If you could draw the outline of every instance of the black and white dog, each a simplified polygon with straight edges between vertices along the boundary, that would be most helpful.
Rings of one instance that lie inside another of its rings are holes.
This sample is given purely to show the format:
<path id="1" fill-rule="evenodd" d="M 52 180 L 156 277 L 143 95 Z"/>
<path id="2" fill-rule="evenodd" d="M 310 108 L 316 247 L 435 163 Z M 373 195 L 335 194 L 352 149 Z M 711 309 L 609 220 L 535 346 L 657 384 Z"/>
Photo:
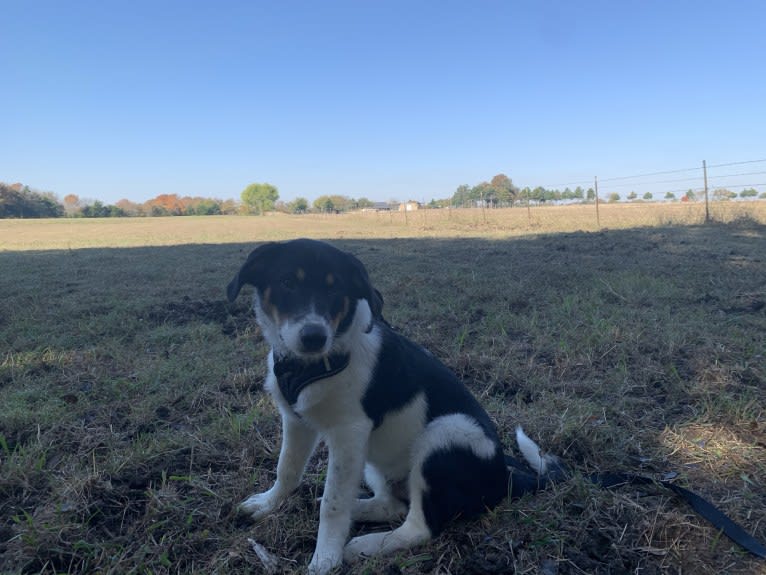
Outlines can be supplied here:
<path id="1" fill-rule="evenodd" d="M 275 484 L 267 492 L 251 495 L 240 508 L 257 520 L 274 511 L 299 484 L 306 464 L 320 439 L 328 446 L 329 462 L 321 506 L 316 548 L 308 569 L 310 574 L 325 574 L 345 560 L 351 562 L 362 557 L 395 552 L 418 545 L 437 535 L 450 519 L 473 517 L 498 504 L 510 491 L 514 496 L 536 489 L 561 470 L 554 456 L 541 456 L 538 446 L 517 428 L 518 446 L 534 473 L 525 472 L 505 456 L 493 422 L 470 392 L 447 367 L 424 349 L 395 332 L 382 318 L 382 297 L 372 285 L 364 266 L 357 258 L 323 242 L 302 239 L 280 243 L 267 243 L 254 250 L 228 286 L 228 298 L 232 302 L 246 283 L 255 287 L 254 310 L 263 335 L 271 346 L 265 385 L 281 413 L 283 434 Z M 359 536 L 347 541 L 352 522 L 391 522 L 405 519 L 395 530 Z M 357 498 L 363 480 L 374 495 L 369 498 Z"/>

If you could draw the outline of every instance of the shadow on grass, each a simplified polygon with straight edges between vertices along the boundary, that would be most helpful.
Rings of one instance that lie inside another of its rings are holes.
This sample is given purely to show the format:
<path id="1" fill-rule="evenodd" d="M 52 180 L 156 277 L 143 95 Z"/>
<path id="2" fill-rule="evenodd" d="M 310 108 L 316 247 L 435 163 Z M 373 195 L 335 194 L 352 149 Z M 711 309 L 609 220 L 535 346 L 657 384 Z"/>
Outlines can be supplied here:
<path id="1" fill-rule="evenodd" d="M 166 570 L 168 566 L 237 573 L 255 569 L 246 544 L 247 529 L 235 521 L 232 505 L 256 485 L 265 489 L 272 479 L 279 444 L 278 425 L 261 389 L 265 348 L 250 317 L 246 296 L 229 305 L 223 290 L 254 245 L 219 244 L 117 249 L 0 252 L 0 411 L 3 465 L 0 471 L 0 571 L 51 572 Z M 512 430 L 518 423 L 578 469 L 639 469 L 646 473 L 674 471 L 748 527 L 765 525 L 766 429 L 762 408 L 766 401 L 766 226 L 746 224 L 573 233 L 509 239 L 426 239 L 348 240 L 332 242 L 358 255 L 387 302 L 383 312 L 402 332 L 429 348 L 463 378 L 493 414 L 510 450 Z M 626 510 L 624 498 L 596 494 L 604 509 L 585 518 L 572 513 L 573 493 L 565 488 L 527 502 L 528 523 L 519 525 L 512 505 L 485 523 L 467 525 L 468 538 L 511 537 L 540 542 L 520 547 L 498 545 L 497 573 L 513 562 L 521 572 L 549 558 L 595 574 L 649 567 L 658 573 L 671 564 L 697 572 L 752 572 L 753 564 L 670 507 L 649 528 L 643 512 Z M 297 572 L 307 561 L 312 549 L 314 498 L 321 485 L 322 465 L 315 459 L 308 470 L 307 485 L 289 504 L 282 521 L 257 525 L 256 533 L 280 554 L 298 558 Z M 475 558 L 461 533 L 447 534 L 447 556 Z M 452 572 L 469 573 L 476 565 L 467 560 Z M 608 545 L 590 545 L 596 532 Z"/>

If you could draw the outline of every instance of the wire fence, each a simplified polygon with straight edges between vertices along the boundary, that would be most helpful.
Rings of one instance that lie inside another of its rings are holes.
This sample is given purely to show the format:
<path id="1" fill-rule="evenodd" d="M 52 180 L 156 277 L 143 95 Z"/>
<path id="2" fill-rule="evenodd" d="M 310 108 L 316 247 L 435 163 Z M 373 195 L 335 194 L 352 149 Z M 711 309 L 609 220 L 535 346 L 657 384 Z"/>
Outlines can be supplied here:
<path id="1" fill-rule="evenodd" d="M 570 231 L 643 226 L 690 225 L 714 222 L 750 221 L 766 224 L 766 158 L 708 165 L 704 161 L 696 167 L 640 173 L 630 175 L 574 181 L 554 186 L 520 190 L 512 203 L 473 201 L 441 208 L 409 202 L 384 213 L 378 213 L 374 216 L 378 224 L 417 226 L 427 229 L 457 227 L 489 227 L 509 231 Z"/>

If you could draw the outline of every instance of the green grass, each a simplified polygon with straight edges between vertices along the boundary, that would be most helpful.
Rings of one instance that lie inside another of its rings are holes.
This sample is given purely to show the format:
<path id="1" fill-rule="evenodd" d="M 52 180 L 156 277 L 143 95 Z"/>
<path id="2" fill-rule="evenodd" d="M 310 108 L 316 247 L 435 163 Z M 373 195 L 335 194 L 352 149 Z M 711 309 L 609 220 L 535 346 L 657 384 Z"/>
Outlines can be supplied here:
<path id="1" fill-rule="evenodd" d="M 328 238 L 359 256 L 386 300 L 385 315 L 399 330 L 426 346 L 462 376 L 494 417 L 510 451 L 516 424 L 581 472 L 620 469 L 655 474 L 678 472 L 679 481 L 713 501 L 764 541 L 766 536 L 766 227 L 750 220 L 721 225 L 580 231 L 525 236 L 498 220 L 488 226 L 456 222 L 441 232 L 411 222 L 405 228 L 374 214 L 380 221 L 320 218 L 232 218 L 74 222 L 0 222 L 0 472 L 0 573 L 257 573 L 261 567 L 247 540 L 251 538 L 282 559 L 285 573 L 302 573 L 313 550 L 324 467 L 322 451 L 310 463 L 304 486 L 274 515 L 253 526 L 235 515 L 236 502 L 273 481 L 279 447 L 279 419 L 261 388 L 266 350 L 243 297 L 233 305 L 225 303 L 224 288 L 256 240 L 303 235 Z M 477 521 L 456 524 L 431 544 L 396 557 L 375 560 L 351 573 L 523 573 L 557 569 L 557 573 L 765 573 L 764 567 L 718 534 L 668 493 L 602 492 L 578 477 L 530 498 L 504 504 Z"/>

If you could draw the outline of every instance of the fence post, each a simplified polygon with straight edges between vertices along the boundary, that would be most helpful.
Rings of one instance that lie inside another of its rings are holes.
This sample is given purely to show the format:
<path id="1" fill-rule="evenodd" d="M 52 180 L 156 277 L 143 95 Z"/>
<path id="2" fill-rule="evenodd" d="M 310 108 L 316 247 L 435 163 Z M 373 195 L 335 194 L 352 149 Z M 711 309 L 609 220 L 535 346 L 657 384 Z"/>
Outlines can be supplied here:
<path id="1" fill-rule="evenodd" d="M 531 229 L 532 225 L 531 215 L 530 200 L 531 190 L 528 186 L 527 188 L 526 199 L 526 203 L 528 219 L 528 225 Z"/>
<path id="2" fill-rule="evenodd" d="M 709 203 L 708 190 L 708 182 L 707 175 L 706 162 L 704 159 L 702 163 L 703 165 L 704 188 L 705 196 L 705 223 L 710 223 Z"/>
<path id="3" fill-rule="evenodd" d="M 597 176 L 594 176 L 594 182 L 595 200 L 596 212 L 597 222 L 597 226 L 600 230 L 599 200 L 598 183 Z"/>

